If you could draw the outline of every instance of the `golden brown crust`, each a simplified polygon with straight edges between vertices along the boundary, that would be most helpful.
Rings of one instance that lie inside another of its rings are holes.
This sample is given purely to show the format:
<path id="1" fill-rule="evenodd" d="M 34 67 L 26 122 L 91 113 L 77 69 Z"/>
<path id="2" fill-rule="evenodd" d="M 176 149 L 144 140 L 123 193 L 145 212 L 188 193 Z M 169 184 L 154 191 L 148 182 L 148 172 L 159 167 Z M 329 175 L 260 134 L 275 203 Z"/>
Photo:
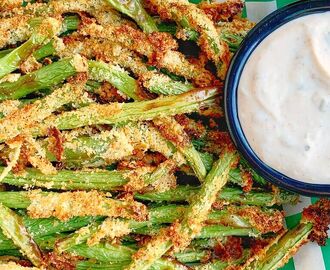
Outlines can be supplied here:
<path id="1" fill-rule="evenodd" d="M 34 167 L 40 170 L 42 173 L 46 175 L 51 174 L 56 174 L 57 172 L 56 168 L 52 165 L 52 164 L 46 157 L 46 153 L 39 141 L 38 141 L 34 139 L 30 136 L 25 136 L 25 142 L 27 146 L 29 155 L 27 157 L 30 164 Z"/>
<path id="2" fill-rule="evenodd" d="M 35 27 L 30 26 L 29 22 L 33 17 L 30 15 L 26 15 L 24 12 L 23 14 L 19 14 L 13 17 L 5 18 L 0 19 L 0 48 L 18 43 L 26 40 L 30 37 L 32 33 L 38 34 L 49 37 L 54 36 L 60 31 L 61 25 L 61 17 L 57 16 L 53 17 L 45 18 L 38 27 L 34 28 Z M 30 58 L 30 63 L 26 63 L 26 67 L 25 68 L 29 69 L 36 66 L 34 62 L 33 58 Z"/>
<path id="3" fill-rule="evenodd" d="M 165 75 L 155 71 L 150 71 L 145 63 L 135 53 L 124 47 L 117 42 L 112 42 L 109 40 L 104 39 L 88 38 L 84 39 L 81 35 L 73 35 L 64 38 L 63 43 L 67 46 L 59 50 L 58 53 L 62 58 L 70 55 L 75 52 L 78 52 L 87 58 L 99 60 L 119 66 L 112 66 L 115 68 L 124 68 L 132 72 L 138 78 L 137 91 L 136 89 L 137 100 L 150 99 L 155 96 L 148 96 L 148 92 L 143 90 L 143 86 L 147 88 L 151 87 L 153 81 L 159 82 L 160 80 L 169 79 Z M 111 88 L 109 84 L 105 83 L 98 93 L 101 94 L 100 99 L 101 103 L 104 103 L 108 101 L 113 102 L 122 102 L 129 98 L 124 95 L 124 94 L 116 90 L 113 86 Z"/>
<path id="4" fill-rule="evenodd" d="M 153 54 L 160 54 L 166 51 L 171 50 L 177 50 L 178 46 L 174 39 L 167 33 L 163 33 L 155 32 L 157 33 L 152 33 L 148 35 L 139 30 L 132 27 L 128 25 L 123 25 L 115 29 L 114 32 L 115 35 L 124 37 L 120 41 L 123 45 L 130 46 L 130 49 L 148 57 L 151 63 L 153 58 Z"/>
<path id="5" fill-rule="evenodd" d="M 237 213 L 239 215 L 247 219 L 251 225 L 263 234 L 271 232 L 276 233 L 283 229 L 283 225 L 284 215 L 282 212 L 275 210 L 270 213 L 266 213 L 264 212 L 259 208 L 255 206 L 250 206 L 248 207 L 244 207 L 236 209 L 235 208 L 235 207 L 231 209 L 229 206 L 229 211 L 233 211 Z"/>
<path id="6" fill-rule="evenodd" d="M 158 256 L 154 254 L 154 251 L 157 255 L 158 247 L 159 245 L 171 240 L 171 228 L 172 226 L 160 230 L 158 235 L 152 238 L 146 240 L 145 246 L 147 246 L 147 248 L 141 248 L 136 252 L 132 255 L 132 260 L 137 260 L 140 258 L 146 258 L 146 259 L 150 258 L 152 259 Z"/>
<path id="7" fill-rule="evenodd" d="M 25 266 L 20 264 L 18 261 L 18 263 L 12 262 L 0 262 L 0 269 L 3 270 L 42 270 L 39 268 L 33 267 L 30 265 Z"/>
<path id="8" fill-rule="evenodd" d="M 198 65 L 190 63 L 183 54 L 177 51 L 177 43 L 166 33 L 153 33 L 148 35 L 137 29 L 127 24 L 117 27 L 104 27 L 94 24 L 90 24 L 81 28 L 80 32 L 82 35 L 105 39 L 112 44 L 119 44 L 123 47 L 135 52 L 140 55 L 144 55 L 149 59 L 148 63 L 159 68 L 165 68 L 174 73 L 183 76 L 188 79 L 193 79 L 197 86 L 205 86 L 206 83 L 213 81 L 214 77 L 209 71 Z"/>
<path id="9" fill-rule="evenodd" d="M 283 229 L 277 233 L 276 236 L 267 238 L 267 239 L 262 240 L 256 239 L 249 239 L 251 248 L 251 250 L 250 254 L 248 258 L 244 263 L 240 264 L 237 268 L 237 270 L 244 270 L 249 269 L 249 267 L 255 260 L 262 259 L 270 248 L 279 241 L 279 239 L 288 231 L 285 229 Z"/>
<path id="10" fill-rule="evenodd" d="M 119 65 L 119 66 L 129 70 L 137 77 L 141 86 L 148 89 L 152 87 L 155 82 L 158 86 L 162 80 L 165 83 L 171 79 L 163 74 L 155 70 L 148 70 L 148 67 L 137 54 L 115 41 L 111 41 L 106 39 L 94 38 L 83 38 L 81 35 L 73 35 L 64 38 L 63 41 L 66 47 L 59 52 L 59 55 L 63 57 L 71 55 L 74 52 L 78 52 L 87 58 L 92 58 L 113 64 Z M 105 96 L 106 100 L 116 101 L 115 96 L 117 91 L 114 89 L 106 94 L 111 94 L 110 98 Z M 117 94 L 117 101 L 124 101 L 123 97 L 120 99 Z M 144 97 L 142 95 L 140 99 L 150 99 L 150 97 Z M 143 89 L 138 89 L 138 95 L 140 98 L 141 90 Z"/>
<path id="11" fill-rule="evenodd" d="M 99 99 L 100 103 L 122 102 L 123 102 L 127 99 L 122 95 L 120 94 L 116 88 L 109 83 L 107 82 L 103 82 L 101 87 L 97 92 L 99 95 Z"/>
<path id="12" fill-rule="evenodd" d="M 42 67 L 42 64 L 41 64 L 37 61 L 33 55 L 31 55 L 20 65 L 20 69 L 23 74 L 26 74 L 39 69 Z"/>
<path id="13" fill-rule="evenodd" d="M 87 241 L 87 245 L 92 246 L 98 244 L 99 244 L 102 239 L 113 240 L 113 239 L 121 237 L 130 233 L 132 231 L 129 227 L 129 223 L 130 222 L 118 220 L 120 219 L 107 218 L 98 228 L 97 232 L 95 232 Z"/>
<path id="14" fill-rule="evenodd" d="M 161 162 L 173 155 L 172 150 L 164 139 L 155 128 L 146 123 L 139 123 L 137 124 L 131 124 L 121 127 L 115 127 L 110 130 L 103 130 L 95 134 L 91 133 L 86 133 L 95 141 L 99 141 L 106 145 L 106 148 L 101 148 L 104 150 L 98 150 L 84 143 L 84 140 L 78 140 L 77 137 L 81 135 L 74 132 L 64 133 L 64 137 L 65 141 L 63 145 L 65 149 L 79 152 L 92 159 L 96 155 L 102 159 L 102 164 L 111 164 L 119 161 L 117 168 L 123 170 L 146 166 L 156 166 Z M 82 162 L 82 166 L 94 166 L 88 159 Z M 63 161 L 65 165 L 65 157 Z"/>
<path id="15" fill-rule="evenodd" d="M 143 166 L 145 167 L 141 167 L 134 169 L 136 170 L 131 170 L 127 171 L 124 175 L 129 181 L 128 183 L 124 185 L 124 190 L 127 192 L 138 191 L 142 189 L 146 186 L 145 179 L 146 176 L 154 171 L 154 169 L 153 167 L 149 167 Z"/>
<path id="16" fill-rule="evenodd" d="M 22 2 L 21 0 L 1 0 L 0 3 L 0 12 L 5 11 L 11 10 L 13 9 L 21 6 Z"/>
<path id="17" fill-rule="evenodd" d="M 171 141 L 176 145 L 182 147 L 186 146 L 190 141 L 190 140 L 187 134 L 184 130 L 184 129 L 174 118 L 170 117 L 161 117 L 163 118 L 158 118 L 153 120 L 153 123 L 164 137 L 168 140 Z"/>
<path id="18" fill-rule="evenodd" d="M 206 128 L 204 126 L 201 122 L 202 121 L 196 121 L 182 114 L 183 115 L 178 115 L 174 116 L 175 120 L 182 126 L 183 126 L 184 130 L 189 136 L 191 138 L 200 138 L 204 136 L 206 132 Z"/>
<path id="19" fill-rule="evenodd" d="M 0 103 L 0 113 L 4 115 L 2 116 L 6 116 L 14 111 L 16 111 L 19 107 L 21 104 L 22 103 L 18 100 L 5 100 Z"/>
<path id="20" fill-rule="evenodd" d="M 143 5 L 144 9 L 149 13 L 147 14 L 156 15 L 157 15 L 158 11 L 158 10 L 157 6 L 153 4 L 151 0 L 143 0 L 142 3 L 143 1 Z M 167 19 L 163 18 L 161 19 L 167 21 L 165 20 Z"/>
<path id="21" fill-rule="evenodd" d="M 181 21 L 184 17 L 188 22 L 192 29 L 196 29 L 200 33 L 198 44 L 205 53 L 210 60 L 214 61 L 217 67 L 218 72 L 218 76 L 223 80 L 228 67 L 230 58 L 230 54 L 228 45 L 223 41 L 219 39 L 218 34 L 215 27 L 213 23 L 205 13 L 200 9 L 196 5 L 192 4 L 185 0 L 150 0 L 151 4 L 155 6 L 159 15 L 163 19 L 172 19 L 176 21 Z"/>
<path id="22" fill-rule="evenodd" d="M 75 270 L 76 268 L 76 263 L 82 258 L 75 256 L 71 254 L 67 254 L 65 253 L 60 255 L 55 252 L 45 252 L 43 255 L 44 264 L 46 268 L 46 269 L 67 270 Z M 43 267 L 41 270 L 45 270 Z"/>
<path id="23" fill-rule="evenodd" d="M 311 222 L 313 225 L 313 229 L 310 235 L 309 234 L 309 238 L 311 241 L 315 241 L 321 246 L 326 244 L 326 240 L 328 237 L 327 230 L 328 232 L 330 221 L 330 200 L 325 198 L 321 198 L 318 202 L 304 209 L 302 215 L 304 221 Z"/>
<path id="24" fill-rule="evenodd" d="M 255 26 L 255 23 L 243 18 L 235 18 L 230 22 L 219 22 L 217 26 L 217 30 L 220 36 L 223 33 L 230 33 L 239 35 L 243 37 Z"/>
<path id="25" fill-rule="evenodd" d="M 51 153 L 53 153 L 57 160 L 57 161 L 61 161 L 62 160 L 62 156 L 64 152 L 63 142 L 63 138 L 61 133 L 57 128 L 53 127 L 50 127 L 48 133 L 48 138 L 49 142 L 48 149 Z"/>
<path id="26" fill-rule="evenodd" d="M 253 179 L 252 174 L 248 171 L 241 171 L 241 177 L 243 181 L 243 191 L 246 192 L 250 192 L 252 190 L 253 184 Z"/>
<path id="27" fill-rule="evenodd" d="M 30 154 L 29 149 L 26 144 L 23 144 L 20 153 L 19 158 L 15 166 L 16 167 L 13 167 L 12 171 L 17 174 L 18 173 L 23 172 L 26 167 L 29 163 L 29 156 Z"/>
<path id="28" fill-rule="evenodd" d="M 208 189 L 208 196 L 197 194 L 193 201 L 190 205 L 181 222 L 173 225 L 173 229 L 176 235 L 175 237 L 171 237 L 174 246 L 174 251 L 181 251 L 188 247 L 191 241 L 198 235 L 199 235 L 202 229 L 214 202 L 216 202 L 217 194 L 225 184 L 227 180 L 225 180 L 227 177 L 230 169 L 234 162 L 235 162 L 236 156 L 233 156 L 229 162 L 228 166 L 224 168 L 220 175 L 214 175 L 213 184 L 212 186 L 206 186 Z"/>
<path id="29" fill-rule="evenodd" d="M 153 167 L 157 166 L 166 160 L 166 159 L 165 155 L 164 155 L 159 152 L 153 152 L 149 151 L 145 152 L 140 149 L 138 149 L 133 151 L 133 155 L 131 156 L 126 157 L 118 163 L 117 168 L 118 170 L 137 169 L 144 167 Z"/>
<path id="30" fill-rule="evenodd" d="M 17 136 L 6 142 L 8 146 L 11 150 L 11 151 L 8 156 L 8 159 L 7 166 L 2 172 L 0 176 L 0 182 L 4 179 L 13 168 L 17 165 L 19 160 L 20 154 L 23 144 L 25 138 L 22 136 Z"/>
<path id="31" fill-rule="evenodd" d="M 180 165 L 180 160 L 177 160 L 176 155 L 177 157 L 178 153 L 174 154 L 174 155 L 173 159 L 169 159 L 159 164 L 157 168 L 160 169 L 164 170 L 168 173 L 165 174 L 159 179 L 151 184 L 153 190 L 155 190 L 159 192 L 164 192 L 170 189 L 172 189 L 176 188 L 177 182 L 177 180 L 174 174 L 175 171 L 178 165 Z"/>
<path id="32" fill-rule="evenodd" d="M 21 15 L 14 17 L 10 18 L 0 19 L 0 48 L 2 48 L 8 45 L 13 45 L 17 43 L 18 42 L 23 41 L 27 39 L 31 33 L 31 31 L 28 26 L 27 28 L 26 26 L 31 16 L 25 15 Z"/>
<path id="33" fill-rule="evenodd" d="M 239 15 L 242 11 L 244 6 L 244 2 L 241 0 L 228 0 L 224 2 L 211 2 L 213 3 L 203 2 L 201 3 L 197 6 L 201 9 L 215 22 L 222 21 L 231 21 L 235 16 Z"/>
<path id="34" fill-rule="evenodd" d="M 60 193 L 49 193 L 46 195 L 37 190 L 29 192 L 29 198 L 31 201 L 31 205 L 27 208 L 29 216 L 33 218 L 44 218 L 55 217 L 61 220 L 67 220 L 76 216 L 100 216 L 119 217 L 132 218 L 141 221 L 147 219 L 147 209 L 143 204 L 132 201 L 115 201 L 107 197 L 107 194 L 102 193 L 95 191 L 86 192 L 84 191 L 66 192 Z"/>
<path id="35" fill-rule="evenodd" d="M 217 155 L 221 154 L 222 150 L 225 149 L 235 149 L 235 147 L 232 141 L 228 132 L 223 132 L 216 130 L 212 130 L 207 133 L 206 137 L 207 141 L 206 145 L 203 150 Z"/>
<path id="36" fill-rule="evenodd" d="M 52 9 L 54 14 L 61 14 L 71 12 L 83 12 L 92 13 L 98 11 L 103 10 L 103 12 L 108 12 L 112 11 L 112 9 L 105 1 L 99 0 L 93 0 L 89 1 L 85 0 L 81 0 L 77 1 L 73 0 L 58 0 L 54 1 L 51 1 L 49 5 L 51 11 Z"/>
<path id="37" fill-rule="evenodd" d="M 168 174 L 152 184 L 153 189 L 154 191 L 163 192 L 173 189 L 175 189 L 177 186 L 177 180 L 174 174 Z"/>
<path id="38" fill-rule="evenodd" d="M 41 121 L 52 114 L 53 110 L 62 105 L 64 100 L 74 100 L 81 96 L 82 92 L 82 85 L 72 85 L 66 84 L 65 86 L 54 91 L 51 95 L 47 96 L 42 100 L 38 100 L 32 104 L 28 104 L 21 108 L 13 111 L 4 118 L 0 120 L 0 140 L 5 141 L 14 137 L 20 134 L 24 134 L 28 130 Z"/>
<path id="39" fill-rule="evenodd" d="M 238 260 L 243 256 L 243 247 L 242 238 L 232 236 L 228 236 L 230 237 L 227 237 L 224 243 L 219 241 L 218 242 L 216 246 L 215 244 L 214 250 L 215 257 L 218 258 L 222 261 L 229 262 L 233 261 Z"/>
<path id="40" fill-rule="evenodd" d="M 45 3 L 40 3 L 40 1 L 39 0 L 34 3 L 28 3 L 25 7 L 19 6 L 8 10 L 4 10 L 4 11 L 0 13 L 0 18 L 6 18 L 18 16 L 23 15 L 29 15 L 35 17 L 40 16 L 40 10 L 42 10 L 46 12 L 48 11 L 47 4 Z M 7 0 L 2 0 L 5 1 Z"/>
<path id="41" fill-rule="evenodd" d="M 209 61 L 206 55 L 202 50 L 197 58 L 193 57 L 189 57 L 189 62 L 195 66 L 199 67 L 203 72 L 199 75 L 192 79 L 194 83 L 197 87 L 210 87 L 208 86 L 222 87 L 222 83 L 220 79 L 210 72 L 205 68 Z"/>

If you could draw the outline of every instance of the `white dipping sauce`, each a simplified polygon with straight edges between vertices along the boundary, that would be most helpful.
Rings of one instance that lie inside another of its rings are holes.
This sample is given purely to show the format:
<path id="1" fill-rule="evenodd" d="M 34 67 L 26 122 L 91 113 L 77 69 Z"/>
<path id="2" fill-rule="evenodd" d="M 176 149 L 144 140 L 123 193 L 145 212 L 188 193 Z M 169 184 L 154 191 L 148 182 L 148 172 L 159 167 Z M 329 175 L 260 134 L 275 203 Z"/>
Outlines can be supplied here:
<path id="1" fill-rule="evenodd" d="M 289 177 L 309 183 L 330 184 L 330 12 L 324 12 L 305 16 L 294 20 L 280 27 L 263 40 L 254 51 L 245 65 L 238 87 L 238 112 L 241 125 L 247 140 L 254 151 L 261 160 L 269 166 Z"/>

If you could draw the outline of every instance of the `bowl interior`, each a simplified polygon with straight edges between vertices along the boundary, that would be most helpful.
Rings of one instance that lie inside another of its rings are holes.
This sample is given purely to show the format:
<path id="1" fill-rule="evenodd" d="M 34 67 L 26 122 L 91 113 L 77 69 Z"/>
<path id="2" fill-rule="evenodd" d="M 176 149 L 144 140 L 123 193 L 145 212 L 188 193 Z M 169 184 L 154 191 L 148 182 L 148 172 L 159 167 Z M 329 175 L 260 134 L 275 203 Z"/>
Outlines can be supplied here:
<path id="1" fill-rule="evenodd" d="M 328 11 L 330 11 L 330 4 L 329 0 L 304 0 L 291 4 L 272 13 L 265 18 L 254 27 L 247 36 L 241 45 L 239 49 L 233 58 L 227 76 L 225 86 L 225 95 L 224 104 L 227 124 L 232 138 L 237 148 L 254 169 L 263 177 L 271 182 L 284 188 L 301 194 L 311 196 L 330 196 L 330 184 L 311 184 L 288 177 L 265 164 L 253 151 L 244 135 L 238 116 L 237 101 L 237 94 L 238 86 L 241 74 L 248 59 L 256 47 L 272 32 L 284 24 L 292 20 L 306 15 Z"/>

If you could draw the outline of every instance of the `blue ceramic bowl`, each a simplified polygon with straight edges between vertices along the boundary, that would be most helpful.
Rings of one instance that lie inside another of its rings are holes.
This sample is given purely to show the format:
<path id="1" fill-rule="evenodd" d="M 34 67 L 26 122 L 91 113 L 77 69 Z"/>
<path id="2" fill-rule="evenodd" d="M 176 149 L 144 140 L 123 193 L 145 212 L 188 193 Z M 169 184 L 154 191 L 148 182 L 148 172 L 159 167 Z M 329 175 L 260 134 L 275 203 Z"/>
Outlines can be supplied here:
<path id="1" fill-rule="evenodd" d="M 237 94 L 238 86 L 243 69 L 249 57 L 256 47 L 272 32 L 284 24 L 292 20 L 305 15 L 330 11 L 330 0 L 303 0 L 277 10 L 269 15 L 254 27 L 247 36 L 232 60 L 227 76 L 225 86 L 225 96 L 224 103 L 227 122 L 231 136 L 237 148 L 254 169 L 262 176 L 274 184 L 284 188 L 304 195 L 313 196 L 330 196 L 330 185 L 320 184 L 314 184 L 306 183 L 297 179 L 293 179 L 281 173 L 270 167 L 260 160 L 254 152 L 246 139 L 239 121 L 237 105 Z"/>

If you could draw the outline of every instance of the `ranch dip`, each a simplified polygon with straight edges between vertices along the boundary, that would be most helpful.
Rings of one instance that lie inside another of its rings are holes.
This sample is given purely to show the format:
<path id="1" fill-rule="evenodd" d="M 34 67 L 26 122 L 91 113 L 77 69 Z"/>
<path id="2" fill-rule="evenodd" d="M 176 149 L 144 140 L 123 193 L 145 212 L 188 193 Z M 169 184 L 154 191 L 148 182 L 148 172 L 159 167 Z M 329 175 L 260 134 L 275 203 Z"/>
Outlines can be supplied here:
<path id="1" fill-rule="evenodd" d="M 258 45 L 248 60 L 243 70 L 238 89 L 238 113 L 241 126 L 248 142 L 256 154 L 264 163 L 285 175 L 294 179 L 316 184 L 330 184 L 330 12 L 324 12 L 301 17 L 285 24 L 273 32 Z"/>

